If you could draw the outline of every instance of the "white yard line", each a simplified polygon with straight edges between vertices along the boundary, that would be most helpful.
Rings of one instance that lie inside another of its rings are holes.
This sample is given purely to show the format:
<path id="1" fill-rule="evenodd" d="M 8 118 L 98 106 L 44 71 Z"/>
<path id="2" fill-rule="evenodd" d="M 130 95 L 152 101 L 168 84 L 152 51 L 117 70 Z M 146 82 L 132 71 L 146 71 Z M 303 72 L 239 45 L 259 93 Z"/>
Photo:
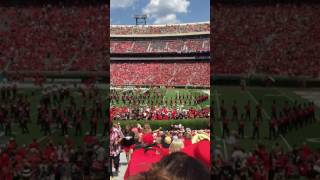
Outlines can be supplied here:
<path id="1" fill-rule="evenodd" d="M 192 98 L 195 103 L 195 97 L 191 94 L 193 93 L 189 92 L 192 97 Z M 201 107 L 198 103 L 197 106 L 200 110 L 201 108 Z"/>
<path id="2" fill-rule="evenodd" d="M 225 140 L 222 138 L 222 134 L 223 128 L 222 121 L 220 121 L 221 135 L 221 139 L 223 143 L 224 149 L 224 153 L 226 161 L 228 158 L 227 148 Z M 219 120 L 221 116 L 220 111 L 220 105 L 219 101 L 218 92 L 219 91 L 215 90 L 215 95 L 217 110 L 218 115 L 218 119 L 215 121 L 218 121 Z"/>
<path id="3" fill-rule="evenodd" d="M 292 102 L 294 101 L 293 98 L 290 97 L 281 90 L 279 88 L 275 88 L 282 96 L 287 98 L 288 99 Z"/>
<path id="4" fill-rule="evenodd" d="M 292 151 L 292 147 L 291 146 L 285 138 L 281 135 L 280 136 L 281 138 L 284 142 L 290 151 L 291 149 Z M 256 104 L 258 104 L 258 102 L 254 96 L 253 96 L 249 90 L 246 90 L 247 93 L 250 97 L 255 103 Z M 262 106 L 262 110 L 265 116 L 270 120 L 271 118 L 267 113 L 263 107 Z"/>
<path id="5" fill-rule="evenodd" d="M 13 131 L 12 130 L 11 135 L 15 135 L 19 134 L 18 131 Z M 4 131 L 2 132 L 0 133 L 0 137 L 1 137 L 5 136 L 5 132 L 4 132 L 6 130 L 2 130 Z M 10 136 L 9 135 L 9 137 L 10 137 Z"/>
<path id="6" fill-rule="evenodd" d="M 41 137 L 43 138 L 38 139 L 37 143 L 38 142 L 39 143 L 43 141 L 44 140 L 49 137 L 48 135 L 46 136 Z M 55 128 L 51 133 L 51 135 L 55 133 L 57 130 Z"/>

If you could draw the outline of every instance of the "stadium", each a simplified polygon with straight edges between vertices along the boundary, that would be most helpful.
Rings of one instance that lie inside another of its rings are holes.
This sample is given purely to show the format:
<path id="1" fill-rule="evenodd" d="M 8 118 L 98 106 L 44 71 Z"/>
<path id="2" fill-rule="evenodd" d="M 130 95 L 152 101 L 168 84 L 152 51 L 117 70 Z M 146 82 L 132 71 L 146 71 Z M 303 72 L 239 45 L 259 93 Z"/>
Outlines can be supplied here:
<path id="1" fill-rule="evenodd" d="M 151 165 L 159 161 L 159 155 L 155 154 L 151 151 L 144 155 L 138 156 L 140 142 L 145 145 L 148 134 L 143 131 L 153 129 L 150 136 L 157 145 L 155 147 L 161 146 L 160 151 L 166 148 L 159 141 L 168 140 L 167 145 L 173 144 L 172 138 L 175 136 L 177 141 L 184 138 L 184 130 L 192 131 L 192 135 L 196 135 L 198 130 L 206 132 L 204 136 L 209 136 L 210 100 L 210 22 L 199 22 L 197 23 L 158 25 L 111 25 L 110 32 L 110 49 L 111 53 L 110 72 L 111 89 L 110 100 L 110 116 L 115 130 L 120 126 L 125 137 L 129 136 L 135 138 L 136 143 L 134 148 L 125 144 L 112 159 L 114 159 L 113 168 L 113 175 L 115 179 L 127 179 L 133 176 L 150 169 Z M 111 154 L 116 147 L 112 147 L 115 141 L 111 131 L 110 138 L 110 142 Z M 119 166 L 116 159 L 120 152 L 120 171 L 116 171 Z M 206 144 L 205 152 L 210 156 L 210 149 L 209 144 Z M 131 130 L 136 133 L 131 135 Z"/>
<path id="2" fill-rule="evenodd" d="M 320 70 L 319 51 L 319 4 L 313 1 L 243 1 L 239 0 L 231 1 L 226 0 L 215 3 L 212 10 L 214 19 L 212 24 L 213 28 L 213 40 L 215 45 L 214 54 L 214 83 L 212 98 L 215 119 L 214 126 L 214 156 L 213 173 L 214 179 L 319 179 L 319 130 L 320 126 L 319 119 L 320 96 L 319 85 Z"/>
<path id="3" fill-rule="evenodd" d="M 106 113 L 108 108 L 107 99 L 108 87 L 105 83 L 108 77 L 106 62 L 107 51 L 106 32 L 108 25 L 106 21 L 109 9 L 108 4 L 97 1 L 79 1 L 75 2 L 67 1 L 1 1 L 0 6 L 0 115 L 0 179 L 106 179 L 106 157 L 107 152 L 106 137 L 109 128 Z"/>

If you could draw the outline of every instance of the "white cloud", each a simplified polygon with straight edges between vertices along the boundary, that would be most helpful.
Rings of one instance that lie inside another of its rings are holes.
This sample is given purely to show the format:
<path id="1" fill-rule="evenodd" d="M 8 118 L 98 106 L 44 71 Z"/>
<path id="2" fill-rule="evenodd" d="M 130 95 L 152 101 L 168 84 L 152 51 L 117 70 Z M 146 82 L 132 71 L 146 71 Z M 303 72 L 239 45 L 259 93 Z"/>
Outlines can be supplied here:
<path id="1" fill-rule="evenodd" d="M 111 8 L 126 8 L 130 7 L 134 4 L 136 0 L 111 0 Z"/>
<path id="2" fill-rule="evenodd" d="M 175 14 L 168 14 L 168 15 L 161 17 L 156 18 L 156 21 L 155 19 L 154 24 L 169 24 L 178 23 L 180 22 L 177 18 Z"/>
<path id="3" fill-rule="evenodd" d="M 180 13 L 188 13 L 188 8 L 190 4 L 191 3 L 187 0 L 150 0 L 150 1 L 147 5 L 143 10 L 143 13 L 147 14 L 151 19 L 155 19 L 154 23 L 157 24 L 168 24 L 181 22 L 177 19 L 177 14 Z"/>

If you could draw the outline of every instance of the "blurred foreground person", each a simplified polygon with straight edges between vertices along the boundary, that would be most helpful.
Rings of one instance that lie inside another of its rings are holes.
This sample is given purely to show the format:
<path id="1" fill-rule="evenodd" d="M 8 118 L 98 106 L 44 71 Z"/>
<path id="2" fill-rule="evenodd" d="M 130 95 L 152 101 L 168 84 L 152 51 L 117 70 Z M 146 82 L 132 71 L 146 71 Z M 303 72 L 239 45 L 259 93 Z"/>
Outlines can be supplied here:
<path id="1" fill-rule="evenodd" d="M 132 177 L 129 177 L 128 180 L 201 180 L 210 180 L 210 174 L 208 168 L 202 163 L 198 160 L 189 156 L 184 153 L 180 152 L 174 152 L 167 156 L 166 156 L 160 161 L 152 166 L 150 170 Z"/>

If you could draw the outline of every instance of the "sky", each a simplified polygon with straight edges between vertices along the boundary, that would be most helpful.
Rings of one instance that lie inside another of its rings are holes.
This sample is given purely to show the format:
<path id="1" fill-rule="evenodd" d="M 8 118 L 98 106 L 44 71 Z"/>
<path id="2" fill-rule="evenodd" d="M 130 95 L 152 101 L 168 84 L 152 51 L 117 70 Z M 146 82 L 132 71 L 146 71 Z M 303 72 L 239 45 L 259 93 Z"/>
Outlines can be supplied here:
<path id="1" fill-rule="evenodd" d="M 147 24 L 166 24 L 181 23 L 202 22 L 210 20 L 210 0 L 110 0 L 111 2 L 110 14 L 111 18 L 111 25 L 126 25 L 135 24 L 135 19 L 132 17 L 137 14 L 138 15 L 147 14 L 148 18 L 147 20 Z"/>

